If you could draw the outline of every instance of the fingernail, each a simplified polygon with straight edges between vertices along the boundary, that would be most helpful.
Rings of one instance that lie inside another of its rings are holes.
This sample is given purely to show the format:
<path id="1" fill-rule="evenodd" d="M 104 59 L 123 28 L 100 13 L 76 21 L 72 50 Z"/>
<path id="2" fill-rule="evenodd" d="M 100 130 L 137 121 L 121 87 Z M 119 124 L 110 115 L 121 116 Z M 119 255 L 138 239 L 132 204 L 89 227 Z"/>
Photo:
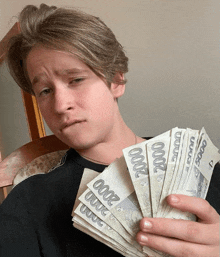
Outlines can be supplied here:
<path id="1" fill-rule="evenodd" d="M 145 221 L 144 224 L 144 229 L 148 229 L 152 228 L 152 223 L 148 221 Z"/>
<path id="2" fill-rule="evenodd" d="M 140 237 L 141 244 L 142 243 L 144 244 L 148 242 L 148 237 L 145 235 L 141 235 L 141 239 Z"/>
<path id="3" fill-rule="evenodd" d="M 174 203 L 178 203 L 180 199 L 176 196 L 175 195 L 171 195 L 171 201 Z"/>

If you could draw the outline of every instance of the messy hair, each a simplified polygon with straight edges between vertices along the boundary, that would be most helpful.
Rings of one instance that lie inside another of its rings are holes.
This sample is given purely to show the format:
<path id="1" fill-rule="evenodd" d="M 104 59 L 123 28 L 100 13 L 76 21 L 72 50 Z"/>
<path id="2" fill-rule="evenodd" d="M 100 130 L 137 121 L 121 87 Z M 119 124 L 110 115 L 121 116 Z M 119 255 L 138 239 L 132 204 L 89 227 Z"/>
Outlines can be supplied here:
<path id="1" fill-rule="evenodd" d="M 117 72 L 125 74 L 128 70 L 128 60 L 122 47 L 111 30 L 98 18 L 92 15 L 83 12 L 76 9 L 58 8 L 54 6 L 48 6 L 42 3 L 39 8 L 32 5 L 27 5 L 20 14 L 19 21 L 21 32 L 10 40 L 7 56 L 7 61 L 11 74 L 19 86 L 25 91 L 29 93 L 34 94 L 31 83 L 28 77 L 26 67 L 26 57 L 33 47 L 40 45 L 52 49 L 70 52 L 86 64 L 93 72 L 106 81 L 109 85 L 113 82 L 120 84 L 126 83 L 126 80 L 114 81 L 114 78 Z"/>

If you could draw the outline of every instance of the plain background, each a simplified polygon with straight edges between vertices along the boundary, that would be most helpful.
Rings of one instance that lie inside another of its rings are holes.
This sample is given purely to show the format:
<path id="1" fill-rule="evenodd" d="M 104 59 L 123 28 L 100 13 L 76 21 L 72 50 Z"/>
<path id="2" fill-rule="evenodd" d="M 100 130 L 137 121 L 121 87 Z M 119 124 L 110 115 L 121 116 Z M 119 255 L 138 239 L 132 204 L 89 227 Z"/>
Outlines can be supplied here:
<path id="1" fill-rule="evenodd" d="M 119 101 L 120 109 L 125 121 L 131 129 L 140 136 L 155 136 L 176 126 L 186 128 L 200 129 L 204 126 L 209 136 L 216 146 L 220 148 L 219 126 L 220 116 L 219 108 L 220 60 L 219 44 L 220 40 L 220 0 L 214 0 L 93 0 L 65 0 L 61 1 L 55 0 L 51 1 L 45 0 L 45 4 L 69 7 L 75 7 L 99 17 L 112 29 L 119 41 L 124 47 L 129 59 L 129 71 L 127 75 L 126 93 Z M 3 158 L 20 146 L 30 141 L 20 91 L 8 73 L 6 67 L 2 64 L 0 71 L 0 149 L 2 152 Z M 9 0 L 0 2 L 0 41 L 17 20 L 17 15 L 27 3 L 38 5 L 42 2 L 35 0 L 30 1 L 24 0 Z"/>

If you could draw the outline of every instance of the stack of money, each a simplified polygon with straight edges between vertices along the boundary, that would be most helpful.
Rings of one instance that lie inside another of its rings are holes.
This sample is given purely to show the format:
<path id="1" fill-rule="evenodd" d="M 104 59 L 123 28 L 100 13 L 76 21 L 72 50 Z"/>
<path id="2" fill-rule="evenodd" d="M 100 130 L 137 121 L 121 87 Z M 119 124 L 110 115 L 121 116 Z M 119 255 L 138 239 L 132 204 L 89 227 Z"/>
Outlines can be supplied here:
<path id="1" fill-rule="evenodd" d="M 149 248 L 140 246 L 135 239 L 136 235 L 139 230 L 139 222 L 144 217 L 160 217 L 191 220 L 196 220 L 196 217 L 192 214 L 176 210 L 167 205 L 165 199 L 168 194 L 183 194 L 198 197 L 205 199 L 215 164 L 220 160 L 220 154 L 218 149 L 213 145 L 204 128 L 199 131 L 190 129 L 181 129 L 176 127 L 158 136 L 151 139 L 124 149 L 123 156 L 108 166 L 101 174 L 87 169 L 85 169 L 81 182 L 73 212 L 73 225 L 77 228 L 112 248 L 118 252 L 125 256 L 151 256 L 156 257 L 168 255 Z"/>

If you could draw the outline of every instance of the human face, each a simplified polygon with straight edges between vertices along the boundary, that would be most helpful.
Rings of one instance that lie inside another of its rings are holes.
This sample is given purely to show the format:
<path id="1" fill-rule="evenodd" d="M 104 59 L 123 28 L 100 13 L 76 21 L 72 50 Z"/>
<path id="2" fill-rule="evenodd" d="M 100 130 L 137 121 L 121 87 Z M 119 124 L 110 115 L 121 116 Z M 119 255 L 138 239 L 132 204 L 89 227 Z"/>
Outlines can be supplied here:
<path id="1" fill-rule="evenodd" d="M 52 132 L 61 140 L 70 146 L 76 149 L 88 149 L 100 143 L 109 141 L 114 132 L 115 124 L 117 124 L 117 103 L 116 98 L 120 96 L 114 86 L 108 87 L 106 83 L 91 70 L 86 64 L 81 61 L 74 55 L 70 53 L 46 48 L 38 46 L 32 49 L 28 55 L 26 62 L 28 75 L 32 84 L 33 88 L 41 113 Z"/>

